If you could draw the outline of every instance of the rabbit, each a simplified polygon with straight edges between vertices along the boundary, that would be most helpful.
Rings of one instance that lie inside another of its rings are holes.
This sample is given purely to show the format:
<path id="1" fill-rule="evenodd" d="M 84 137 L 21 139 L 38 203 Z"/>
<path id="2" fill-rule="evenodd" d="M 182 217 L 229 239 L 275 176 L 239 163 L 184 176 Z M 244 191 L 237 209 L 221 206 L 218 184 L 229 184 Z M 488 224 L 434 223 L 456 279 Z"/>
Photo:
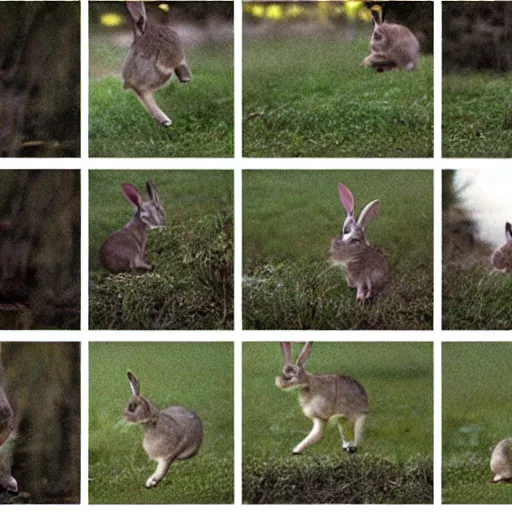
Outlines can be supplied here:
<path id="1" fill-rule="evenodd" d="M 512 226 L 508 221 L 505 225 L 505 231 L 506 243 L 496 249 L 493 253 L 491 257 L 491 263 L 494 268 L 503 272 L 508 273 L 512 273 Z"/>
<path id="2" fill-rule="evenodd" d="M 407 71 L 411 71 L 415 69 L 419 55 L 420 46 L 417 38 L 408 28 L 402 25 L 398 24 L 383 22 L 382 17 L 382 6 L 378 5 L 374 5 L 371 9 L 372 16 L 374 23 L 374 28 L 371 39 L 370 46 L 371 54 L 362 61 L 361 66 L 366 67 L 370 66 L 374 68 L 379 72 L 395 69 L 402 69 Z"/>
<path id="3" fill-rule="evenodd" d="M 500 482 L 512 482 L 512 438 L 505 438 L 498 443 L 492 452 L 490 464 L 491 470 L 493 474 L 493 482 L 497 483 Z"/>
<path id="4" fill-rule="evenodd" d="M 156 471 L 146 480 L 146 488 L 153 488 L 162 480 L 167 473 L 171 464 L 175 460 L 185 460 L 196 455 L 201 445 L 203 434 L 202 422 L 194 412 L 182 406 L 172 406 L 161 410 L 151 401 L 141 396 L 140 391 L 140 383 L 133 373 L 127 372 L 128 378 L 133 395 L 130 399 L 124 411 L 124 416 L 128 422 L 139 424 L 144 427 L 143 447 L 149 457 L 157 463 Z"/>
<path id="5" fill-rule="evenodd" d="M 100 249 L 100 260 L 103 266 L 108 270 L 115 273 L 127 270 L 141 270 L 152 271 L 155 267 L 146 261 L 145 256 L 148 230 L 165 226 L 166 213 L 157 195 L 155 183 L 151 180 L 147 180 L 146 185 L 150 200 L 143 202 L 141 196 L 133 185 L 123 184 L 122 189 L 125 196 L 136 209 L 132 218 L 125 226 L 111 234 L 105 241 Z"/>
<path id="6" fill-rule="evenodd" d="M 284 356 L 283 376 L 276 376 L 275 383 L 278 388 L 284 390 L 299 389 L 299 400 L 303 413 L 314 422 L 311 432 L 293 449 L 293 454 L 300 454 L 308 447 L 320 441 L 323 436 L 327 421 L 336 417 L 342 443 L 342 449 L 351 454 L 356 452 L 361 440 L 364 423 L 369 411 L 368 396 L 363 387 L 355 380 L 347 376 L 336 374 L 312 374 L 306 371 L 305 364 L 311 352 L 312 342 L 305 343 L 295 364 L 292 363 L 292 346 L 290 342 L 282 342 L 281 345 Z M 347 418 L 354 428 L 354 438 L 353 442 L 345 440 L 342 426 L 338 419 L 342 417 Z"/>
<path id="7" fill-rule="evenodd" d="M 363 302 L 376 296 L 386 285 L 389 279 L 389 265 L 387 256 L 380 248 L 370 245 L 366 239 L 365 231 L 369 223 L 375 218 L 380 206 L 379 200 L 375 200 L 369 203 L 364 207 L 356 221 L 354 215 L 354 198 L 352 193 L 345 184 L 339 184 L 339 193 L 341 201 L 347 213 L 346 219 L 340 236 L 332 239 L 330 251 L 331 261 L 335 264 L 344 265 L 346 272 L 347 285 L 352 288 L 357 288 L 356 298 Z"/>
<path id="8" fill-rule="evenodd" d="M 174 73 L 181 83 L 188 83 L 191 79 L 191 74 L 185 59 L 184 52 L 180 39 L 177 33 L 167 26 L 155 24 L 148 21 L 144 1 L 125 1 L 126 5 L 133 22 L 134 39 L 125 58 L 122 68 L 122 75 L 124 82 L 124 88 L 133 90 L 145 108 L 161 125 L 169 126 L 173 123 L 169 118 L 158 106 L 154 97 L 154 92 L 165 85 Z"/>

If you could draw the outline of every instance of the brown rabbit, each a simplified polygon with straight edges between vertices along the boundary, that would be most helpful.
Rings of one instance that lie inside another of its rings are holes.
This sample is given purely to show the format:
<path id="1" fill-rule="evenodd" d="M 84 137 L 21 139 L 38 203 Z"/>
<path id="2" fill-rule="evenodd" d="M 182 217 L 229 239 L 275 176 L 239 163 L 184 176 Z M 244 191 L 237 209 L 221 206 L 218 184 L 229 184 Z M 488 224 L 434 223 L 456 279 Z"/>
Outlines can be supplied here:
<path id="1" fill-rule="evenodd" d="M 201 419 L 192 411 L 182 406 L 173 406 L 161 410 L 151 401 L 141 396 L 140 391 L 140 381 L 129 371 L 127 375 L 133 395 L 130 399 L 124 411 L 124 415 L 127 421 L 144 426 L 144 434 L 143 447 L 149 457 L 157 463 L 156 471 L 146 480 L 146 488 L 155 487 L 167 473 L 172 462 L 176 460 L 183 460 L 193 457 L 199 450 L 203 436 Z"/>
<path id="2" fill-rule="evenodd" d="M 361 66 L 366 67 L 371 66 L 380 72 L 395 69 L 400 69 L 411 71 L 415 69 L 419 54 L 420 45 L 415 35 L 406 27 L 402 25 L 392 23 L 382 22 L 382 5 L 374 5 L 371 9 L 372 16 L 374 21 L 374 29 L 370 44 L 371 54 L 362 61 Z"/>
<path id="3" fill-rule="evenodd" d="M 368 225 L 377 215 L 379 208 L 379 201 L 375 200 L 369 203 L 364 207 L 356 221 L 354 214 L 355 206 L 354 196 L 348 187 L 343 184 L 339 184 L 339 191 L 340 199 L 347 213 L 341 235 L 331 240 L 330 256 L 333 263 L 345 267 L 347 284 L 351 288 L 357 288 L 356 300 L 365 301 L 374 297 L 387 285 L 389 278 L 389 265 L 387 257 L 381 248 L 368 244 L 366 237 L 366 229 Z"/>
<path id="4" fill-rule="evenodd" d="M 494 268 L 503 272 L 508 273 L 512 273 L 512 226 L 508 221 L 505 226 L 505 231 L 506 243 L 496 249 L 493 253 L 491 257 L 491 263 Z"/>
<path id="5" fill-rule="evenodd" d="M 338 427 L 342 442 L 342 448 L 349 453 L 355 453 L 361 440 L 364 422 L 369 411 L 368 398 L 364 388 L 356 381 L 348 376 L 336 374 L 311 374 L 305 370 L 305 364 L 311 352 L 312 341 L 305 344 L 295 364 L 292 363 L 292 347 L 290 342 L 282 342 L 281 345 L 284 356 L 283 375 L 275 378 L 276 386 L 284 390 L 299 389 L 299 398 L 301 407 L 304 414 L 313 421 L 313 428 L 306 438 L 299 443 L 293 450 L 293 454 L 300 454 L 309 446 L 319 441 L 323 436 L 327 422 L 332 418 L 347 418 L 350 423 L 354 425 L 354 442 L 347 441 L 344 436 L 342 425 L 338 422 Z"/>
<path id="6" fill-rule="evenodd" d="M 105 241 L 100 249 L 100 261 L 107 270 L 114 273 L 129 270 L 146 270 L 151 271 L 155 267 L 146 261 L 145 256 L 148 230 L 165 226 L 166 213 L 157 195 L 155 183 L 149 179 L 146 184 L 150 200 L 143 202 L 141 196 L 133 185 L 123 184 L 122 189 L 125 196 L 136 209 L 132 219 L 124 226 L 110 235 Z"/>
<path id="7" fill-rule="evenodd" d="M 154 97 L 154 92 L 166 84 L 174 73 L 182 83 L 188 83 L 192 78 L 186 62 L 182 45 L 177 33 L 167 26 L 159 25 L 148 22 L 144 1 L 126 1 L 126 5 L 133 20 L 134 40 L 123 63 L 122 74 L 124 82 L 124 87 L 132 89 L 148 112 L 161 124 L 168 127 L 173 123 L 169 118 L 158 106 Z"/>

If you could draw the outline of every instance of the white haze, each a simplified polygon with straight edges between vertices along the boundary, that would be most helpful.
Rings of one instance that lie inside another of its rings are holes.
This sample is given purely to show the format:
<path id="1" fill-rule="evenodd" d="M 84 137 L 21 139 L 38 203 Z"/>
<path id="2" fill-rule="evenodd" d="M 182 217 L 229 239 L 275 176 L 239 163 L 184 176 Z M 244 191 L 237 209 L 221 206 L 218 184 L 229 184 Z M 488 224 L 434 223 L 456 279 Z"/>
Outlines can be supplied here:
<path id="1" fill-rule="evenodd" d="M 507 221 L 512 222 L 512 201 L 511 197 L 512 183 L 512 171 L 495 170 L 489 169 L 467 170 L 458 170 L 455 174 L 455 189 L 463 207 L 471 214 L 478 228 L 478 236 L 484 241 L 496 246 L 505 242 L 505 225 Z"/>

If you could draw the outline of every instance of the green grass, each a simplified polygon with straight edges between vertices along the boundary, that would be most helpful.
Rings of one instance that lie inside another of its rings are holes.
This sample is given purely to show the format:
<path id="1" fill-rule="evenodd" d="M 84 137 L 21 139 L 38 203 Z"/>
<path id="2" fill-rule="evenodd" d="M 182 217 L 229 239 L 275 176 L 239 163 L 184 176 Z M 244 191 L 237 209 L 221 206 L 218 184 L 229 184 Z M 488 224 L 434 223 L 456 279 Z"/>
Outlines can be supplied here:
<path id="1" fill-rule="evenodd" d="M 433 157 L 433 60 L 431 56 L 423 56 L 416 71 L 410 73 L 397 71 L 382 73 L 359 67 L 360 63 L 368 53 L 370 33 L 351 43 L 337 37 L 320 37 L 302 38 L 290 36 L 267 40 L 244 38 L 243 116 L 243 154 L 248 157 Z M 252 113 L 264 113 L 254 117 Z"/>
<path id="2" fill-rule="evenodd" d="M 91 343 L 89 351 L 90 373 L 89 406 L 89 503 L 233 503 L 233 349 L 231 343 L 143 343 Z M 155 463 L 149 460 L 142 447 L 143 432 L 139 426 L 130 424 L 122 419 L 122 412 L 131 394 L 126 374 L 128 368 L 141 380 L 141 393 L 161 407 L 179 404 L 194 410 L 202 419 L 205 437 L 198 454 L 193 458 L 173 464 L 168 474 L 156 489 L 148 490 L 143 486 L 155 467 Z"/>
<path id="3" fill-rule="evenodd" d="M 89 115 L 89 156 L 94 157 L 232 157 L 234 152 L 233 141 L 233 44 L 211 44 L 207 46 L 191 47 L 186 54 L 192 73 L 192 81 L 184 87 L 175 79 L 167 86 L 155 94 L 158 104 L 174 123 L 170 128 L 160 126 L 143 108 L 134 94 L 123 89 L 120 77 L 104 76 L 90 80 Z M 90 46 L 90 57 L 91 65 L 110 75 L 114 72 L 119 76 L 125 52 L 117 47 L 107 43 L 97 43 Z"/>
<path id="4" fill-rule="evenodd" d="M 244 326 L 250 329 L 432 329 L 433 258 L 432 193 L 432 173 L 428 171 L 245 171 L 243 179 L 244 231 L 244 273 L 243 304 Z M 371 243 L 383 247 L 390 257 L 391 278 L 389 288 L 370 305 L 356 304 L 355 291 L 347 287 L 342 269 L 328 264 L 330 242 L 340 231 L 345 215 L 338 196 L 338 182 L 348 183 L 355 195 L 357 212 L 370 200 L 381 199 L 381 211 L 367 232 Z"/>
<path id="5" fill-rule="evenodd" d="M 233 249 L 233 176 L 232 171 L 90 171 L 90 239 L 89 255 L 90 263 L 90 329 L 230 329 L 233 325 L 233 278 L 232 271 Z M 145 181 L 151 177 L 155 182 L 160 199 L 167 212 L 167 229 L 149 231 L 146 257 L 155 267 L 155 271 L 148 273 L 135 272 L 111 275 L 99 267 L 98 253 L 101 245 L 108 235 L 129 221 L 132 213 L 132 208 L 122 194 L 120 184 L 126 182 L 134 184 L 145 196 Z"/>
<path id="6" fill-rule="evenodd" d="M 329 425 L 323 439 L 299 456 L 292 456 L 292 448 L 308 434 L 313 424 L 303 415 L 294 392 L 285 393 L 277 388 L 274 382 L 282 367 L 282 354 L 278 343 L 255 343 L 243 344 L 243 440 L 244 502 L 328 502 L 332 499 L 344 502 L 402 502 L 417 503 L 432 500 L 433 405 L 432 400 L 432 343 L 315 343 L 308 367 L 311 373 L 342 373 L 358 380 L 365 388 L 369 396 L 370 414 L 366 422 L 362 445 L 357 455 L 349 456 L 342 451 L 339 435 L 335 425 Z M 358 482 L 349 488 L 342 483 Z M 413 497 L 410 492 L 414 487 L 418 493 Z M 396 487 L 391 483 L 398 474 Z M 371 481 L 373 475 L 379 475 L 378 480 Z M 318 483 L 319 478 L 324 481 L 324 486 Z M 301 489 L 301 496 L 297 496 L 297 489 Z M 298 482 L 302 482 L 300 486 L 292 487 Z"/>
<path id="7" fill-rule="evenodd" d="M 473 73 L 469 74 L 448 74 L 443 77 L 443 157 L 472 158 L 512 158 L 512 92 L 510 86 L 511 76 L 506 74 L 499 75 L 495 74 Z"/>
<path id="8" fill-rule="evenodd" d="M 443 343 L 443 503 L 468 503 L 476 504 L 505 503 L 510 504 L 512 500 L 512 486 L 504 484 L 493 484 L 489 464 L 492 450 L 500 440 L 511 435 L 510 424 L 510 390 L 506 384 L 512 356 L 512 343 L 469 343 Z"/>
<path id="9" fill-rule="evenodd" d="M 491 265 L 485 266 L 479 263 L 468 267 L 463 266 L 446 264 L 443 268 L 443 329 L 468 330 L 507 330 L 511 328 L 512 302 L 512 276 L 492 271 Z"/>

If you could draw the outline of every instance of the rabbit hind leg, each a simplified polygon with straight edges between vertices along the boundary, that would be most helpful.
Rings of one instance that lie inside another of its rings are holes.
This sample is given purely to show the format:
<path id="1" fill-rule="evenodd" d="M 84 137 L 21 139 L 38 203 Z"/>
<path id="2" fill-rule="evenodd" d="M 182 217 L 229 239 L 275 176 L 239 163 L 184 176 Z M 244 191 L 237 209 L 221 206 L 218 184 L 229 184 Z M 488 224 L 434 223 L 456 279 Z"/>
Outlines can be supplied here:
<path id="1" fill-rule="evenodd" d="M 137 96 L 146 110 L 161 124 L 165 126 L 169 126 L 173 123 L 169 118 L 158 106 L 154 97 L 154 92 L 151 90 L 142 91 L 134 90 Z"/>
<path id="2" fill-rule="evenodd" d="M 158 485 L 158 484 L 163 478 L 167 473 L 171 464 L 173 459 L 157 459 L 157 466 L 153 474 L 147 479 L 146 484 L 146 488 L 152 488 Z"/>
<path id="3" fill-rule="evenodd" d="M 366 418 L 366 414 L 362 414 L 358 416 L 357 417 L 354 422 L 354 447 L 358 447 L 361 441 L 363 430 L 364 425 Z"/>
<path id="4" fill-rule="evenodd" d="M 313 444 L 317 443 L 323 436 L 326 424 L 325 420 L 318 418 L 313 418 L 313 427 L 308 436 L 297 445 L 293 450 L 293 454 L 298 454 L 302 453 L 305 449 Z"/>
<path id="5" fill-rule="evenodd" d="M 337 418 L 337 423 L 338 431 L 339 431 L 342 443 L 342 449 L 348 453 L 351 454 L 356 453 L 357 449 L 357 443 L 354 436 L 354 442 L 347 440 L 344 435 L 343 425 L 342 425 L 341 421 L 343 417 L 341 417 L 341 416 Z"/>

